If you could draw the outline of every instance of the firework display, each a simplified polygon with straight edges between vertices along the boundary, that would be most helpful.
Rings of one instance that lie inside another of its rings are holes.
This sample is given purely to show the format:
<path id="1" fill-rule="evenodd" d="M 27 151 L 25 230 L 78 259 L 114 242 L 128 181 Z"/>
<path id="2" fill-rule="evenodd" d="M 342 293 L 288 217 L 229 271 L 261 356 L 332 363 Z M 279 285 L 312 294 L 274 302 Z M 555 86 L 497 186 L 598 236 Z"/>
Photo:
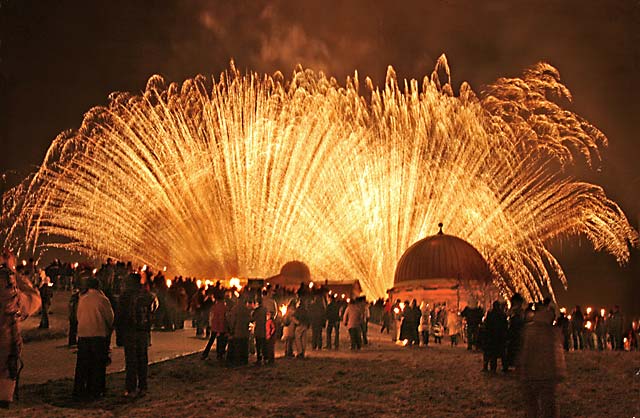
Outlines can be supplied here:
<path id="1" fill-rule="evenodd" d="M 384 87 L 375 88 L 369 79 L 361 87 L 357 73 L 342 86 L 333 79 L 298 68 L 288 81 L 279 73 L 272 76 L 243 75 L 233 67 L 216 79 L 199 76 L 178 85 L 153 75 L 143 94 L 113 93 L 108 106 L 89 110 L 79 130 L 64 132 L 55 139 L 37 173 L 5 196 L 3 207 L 8 245 L 15 247 L 26 242 L 29 252 L 53 245 L 95 256 L 128 260 L 197 277 L 267 277 L 277 273 L 284 263 L 299 259 L 309 266 L 314 280 L 359 280 L 369 298 L 382 297 L 392 285 L 396 264 L 403 252 L 415 241 L 436 233 L 440 221 L 446 233 L 468 240 L 488 261 L 498 286 L 507 293 L 518 291 L 533 298 L 551 290 L 551 277 L 567 281 L 549 246 L 551 241 L 584 235 L 596 250 L 605 250 L 624 263 L 638 238 L 618 206 L 598 186 L 571 177 L 569 168 L 575 165 L 598 166 L 606 138 L 598 129 L 558 104 L 571 97 L 554 67 L 539 63 L 518 78 L 499 79 L 478 95 L 464 82 L 455 95 L 444 55 L 431 75 L 420 81 L 399 81 L 390 67 Z"/>

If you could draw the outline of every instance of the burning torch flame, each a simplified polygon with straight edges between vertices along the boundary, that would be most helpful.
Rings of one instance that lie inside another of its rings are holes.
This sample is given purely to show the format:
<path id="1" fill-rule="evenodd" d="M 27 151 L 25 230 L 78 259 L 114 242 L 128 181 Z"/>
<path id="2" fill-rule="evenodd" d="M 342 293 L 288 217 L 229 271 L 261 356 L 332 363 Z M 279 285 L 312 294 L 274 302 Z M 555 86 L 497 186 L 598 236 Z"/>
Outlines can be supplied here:
<path id="1" fill-rule="evenodd" d="M 588 316 L 590 313 L 591 315 L 592 310 L 591 306 L 590 308 L 589 306 L 586 311 Z"/>
<path id="2" fill-rule="evenodd" d="M 169 289 L 172 285 L 172 281 L 170 279 L 166 279 L 166 284 Z"/>
<path id="3" fill-rule="evenodd" d="M 603 317 L 605 317 L 606 311 L 603 307 L 600 311 L 600 315 Z"/>
<path id="4" fill-rule="evenodd" d="M 285 316 L 287 312 L 287 305 L 284 305 L 284 304 L 280 306 L 279 310 L 283 317 L 284 316 Z"/>
<path id="5" fill-rule="evenodd" d="M 585 328 L 591 330 L 592 326 L 592 322 L 591 321 L 587 321 L 585 325 Z"/>
<path id="6" fill-rule="evenodd" d="M 200 288 L 202 285 L 202 280 L 198 279 L 196 282 L 197 287 Z"/>

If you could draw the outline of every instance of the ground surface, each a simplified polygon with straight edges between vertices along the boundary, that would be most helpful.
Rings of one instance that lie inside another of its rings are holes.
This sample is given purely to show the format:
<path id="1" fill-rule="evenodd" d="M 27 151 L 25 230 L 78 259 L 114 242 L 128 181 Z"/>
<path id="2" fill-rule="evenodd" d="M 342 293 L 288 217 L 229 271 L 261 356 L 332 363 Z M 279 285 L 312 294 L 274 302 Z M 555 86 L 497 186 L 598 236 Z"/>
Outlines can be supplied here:
<path id="1" fill-rule="evenodd" d="M 21 398 L 6 415 L 25 417 L 95 417 L 110 416 L 145 417 L 210 416 L 355 416 L 524 417 L 518 377 L 514 374 L 488 374 L 481 372 L 481 354 L 445 345 L 426 348 L 406 348 L 393 345 L 387 336 L 381 337 L 374 325 L 372 329 L 372 345 L 359 353 L 351 353 L 344 339 L 341 351 L 309 351 L 307 360 L 278 359 L 273 367 L 250 366 L 234 369 L 225 368 L 214 360 L 202 361 L 195 354 L 154 364 L 150 369 L 149 393 L 145 398 L 130 400 L 123 398 L 124 376 L 119 372 L 109 374 L 107 383 L 109 391 L 105 399 L 90 403 L 74 403 L 71 398 L 74 357 L 66 348 L 55 349 L 64 342 L 60 340 L 26 344 L 24 353 L 50 351 L 49 361 L 27 364 L 21 389 Z M 559 406 L 562 417 L 640 417 L 640 352 L 579 352 L 566 354 L 569 376 L 559 387 Z M 154 333 L 152 352 L 167 350 L 175 354 L 186 340 L 187 347 L 203 347 L 203 342 L 194 338 L 189 330 L 182 333 Z M 69 377 L 51 381 L 37 377 L 57 374 Z M 31 381 L 47 383 L 27 384 L 28 372 L 35 376 Z M 110 370 L 119 370 L 122 366 L 112 366 Z M 276 354 L 282 355 L 280 344 Z"/>

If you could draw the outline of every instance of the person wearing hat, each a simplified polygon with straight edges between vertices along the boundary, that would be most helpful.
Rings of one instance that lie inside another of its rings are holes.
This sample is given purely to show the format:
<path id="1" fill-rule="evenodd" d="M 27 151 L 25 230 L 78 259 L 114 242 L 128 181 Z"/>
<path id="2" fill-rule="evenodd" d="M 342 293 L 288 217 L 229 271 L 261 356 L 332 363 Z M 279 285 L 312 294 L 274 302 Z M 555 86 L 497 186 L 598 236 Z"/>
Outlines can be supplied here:
<path id="1" fill-rule="evenodd" d="M 106 368 L 109 360 L 108 353 L 108 342 L 112 331 L 114 316 L 111 304 L 106 296 L 99 289 L 99 282 L 95 277 L 91 277 L 86 280 L 87 291 L 79 297 L 77 311 L 78 331 L 78 349 L 73 393 L 73 397 L 77 399 L 92 398 L 98 398 L 104 396 L 106 385 Z"/>
<path id="2" fill-rule="evenodd" d="M 131 273 L 126 281 L 126 287 L 119 300 L 115 323 L 117 332 L 124 347 L 126 376 L 125 381 L 126 388 L 125 397 L 134 396 L 137 390 L 137 396 L 145 396 L 147 389 L 148 352 L 149 334 L 151 330 L 152 316 L 155 307 L 153 295 L 141 285 L 142 279 L 139 273 Z"/>

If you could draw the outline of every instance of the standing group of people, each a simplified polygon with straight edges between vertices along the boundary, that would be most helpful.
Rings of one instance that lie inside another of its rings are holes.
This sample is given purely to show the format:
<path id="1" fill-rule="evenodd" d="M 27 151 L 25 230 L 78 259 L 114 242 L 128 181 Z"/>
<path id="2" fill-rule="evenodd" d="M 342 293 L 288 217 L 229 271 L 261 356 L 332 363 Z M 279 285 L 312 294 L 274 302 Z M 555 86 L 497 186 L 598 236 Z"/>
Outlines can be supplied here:
<path id="1" fill-rule="evenodd" d="M 80 291 L 77 297 L 77 308 L 74 316 L 77 323 L 77 343 L 78 349 L 73 394 L 74 399 L 94 399 L 104 396 L 106 389 L 106 369 L 110 361 L 110 348 L 112 334 L 115 330 L 116 345 L 124 347 L 126 376 L 124 396 L 144 396 L 147 389 L 147 371 L 152 315 L 157 306 L 157 299 L 149 290 L 146 279 L 138 273 L 129 273 L 124 284 L 124 289 L 118 298 L 114 308 L 113 304 L 100 288 L 100 281 L 95 277 L 89 277 L 80 283 Z"/>

